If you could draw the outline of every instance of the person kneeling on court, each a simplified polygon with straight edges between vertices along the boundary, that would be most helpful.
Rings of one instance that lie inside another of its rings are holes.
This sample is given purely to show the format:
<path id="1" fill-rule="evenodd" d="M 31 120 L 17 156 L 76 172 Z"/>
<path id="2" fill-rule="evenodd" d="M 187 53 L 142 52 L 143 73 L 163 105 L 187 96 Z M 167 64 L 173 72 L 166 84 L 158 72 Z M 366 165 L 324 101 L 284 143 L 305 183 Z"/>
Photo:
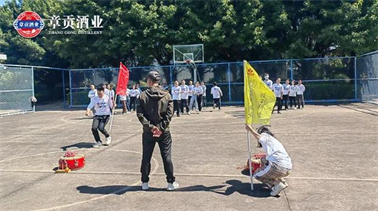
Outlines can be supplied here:
<path id="1" fill-rule="evenodd" d="M 141 169 L 142 190 L 148 190 L 149 188 L 148 184 L 151 167 L 151 159 L 156 142 L 158 143 L 164 166 L 166 177 L 168 183 L 167 190 L 174 190 L 178 188 L 179 184 L 175 180 L 173 173 L 173 165 L 171 157 L 171 150 L 172 140 L 169 125 L 173 115 L 173 101 L 171 96 L 168 91 L 162 89 L 159 84 L 161 77 L 157 71 L 150 71 L 147 76 L 147 84 L 149 88 L 140 94 L 140 99 L 137 108 L 137 117 L 143 126 L 142 143 L 143 151 Z"/>
<path id="2" fill-rule="evenodd" d="M 255 131 L 250 125 L 246 125 L 246 129 L 251 132 L 254 137 L 258 140 L 258 147 L 262 147 L 266 154 L 265 158 L 254 160 L 251 162 L 257 163 L 261 163 L 262 167 L 256 170 L 253 176 L 258 180 L 265 184 L 272 189 L 271 196 L 277 196 L 283 190 L 289 186 L 283 178 L 288 176 L 292 168 L 292 164 L 291 159 L 283 146 L 275 137 L 266 126 L 262 126 Z"/>
<path id="3" fill-rule="evenodd" d="M 92 146 L 95 147 L 100 147 L 102 144 L 102 142 L 99 135 L 98 130 L 103 134 L 105 135 L 106 139 L 106 145 L 109 145 L 111 142 L 111 138 L 109 134 L 106 130 L 105 127 L 108 122 L 110 118 L 109 118 L 111 114 L 111 106 L 113 105 L 113 101 L 109 95 L 105 95 L 103 87 L 98 87 L 97 90 L 97 96 L 92 97 L 91 100 L 90 104 L 88 105 L 87 110 L 85 115 L 89 117 L 91 109 L 94 107 L 95 111 L 95 115 L 93 118 L 92 129 L 91 129 L 96 142 L 97 143 Z"/>

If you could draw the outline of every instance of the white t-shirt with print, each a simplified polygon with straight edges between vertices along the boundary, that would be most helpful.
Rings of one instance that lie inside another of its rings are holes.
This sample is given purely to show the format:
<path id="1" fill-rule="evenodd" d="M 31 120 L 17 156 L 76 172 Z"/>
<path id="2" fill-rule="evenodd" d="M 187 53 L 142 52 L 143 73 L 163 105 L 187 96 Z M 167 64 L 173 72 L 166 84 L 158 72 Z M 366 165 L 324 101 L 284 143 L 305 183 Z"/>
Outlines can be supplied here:
<path id="1" fill-rule="evenodd" d="M 181 88 L 180 86 L 174 87 L 176 86 L 173 86 L 171 91 L 172 95 L 172 99 L 175 100 L 181 100 Z"/>
<path id="2" fill-rule="evenodd" d="M 218 99 L 222 96 L 223 96 L 222 90 L 219 88 L 221 87 L 215 86 L 211 88 L 211 94 L 213 95 L 213 99 Z"/>
<path id="3" fill-rule="evenodd" d="M 193 87 L 195 88 L 193 90 L 195 91 L 193 91 L 194 95 L 199 96 L 197 95 L 202 95 L 203 94 L 203 90 L 201 86 L 197 87 Z"/>
<path id="4" fill-rule="evenodd" d="M 132 97 L 136 97 L 140 95 L 140 93 L 138 89 L 134 89 L 130 90 L 129 96 Z"/>
<path id="5" fill-rule="evenodd" d="M 282 84 L 279 84 L 275 83 L 275 85 L 274 83 L 272 87 L 275 95 L 275 96 L 279 98 L 280 97 L 282 97 L 283 88 Z"/>
<path id="6" fill-rule="evenodd" d="M 296 97 L 296 95 L 298 90 L 298 86 L 296 85 L 291 85 L 290 88 L 289 96 L 292 97 Z"/>
<path id="7" fill-rule="evenodd" d="M 96 116 L 107 115 L 111 115 L 111 109 L 110 109 L 113 104 L 113 102 L 109 96 L 107 95 L 105 95 L 101 98 L 98 96 L 91 98 L 91 101 L 87 108 L 88 109 L 92 109 L 94 106 L 95 110 L 95 114 Z"/>
<path id="8" fill-rule="evenodd" d="M 96 96 L 97 96 L 97 91 L 95 88 L 94 90 L 90 90 L 88 94 L 88 96 L 90 99 Z"/>
<path id="9" fill-rule="evenodd" d="M 288 154 L 283 146 L 277 139 L 270 135 L 265 133 L 262 133 L 260 138 L 259 141 L 261 143 L 262 147 L 266 154 L 267 154 L 266 159 L 267 160 L 287 169 L 292 169 L 292 164 L 290 156 Z"/>
<path id="10" fill-rule="evenodd" d="M 289 84 L 284 84 L 283 87 L 283 95 L 288 95 L 288 94 L 290 90 L 291 85 Z"/>
<path id="11" fill-rule="evenodd" d="M 263 81 L 270 89 L 274 90 L 273 89 L 272 87 L 273 83 L 272 81 L 268 79 L 269 80 L 265 80 Z"/>
<path id="12" fill-rule="evenodd" d="M 193 96 L 193 93 L 194 85 L 188 85 L 189 91 L 188 96 Z"/>
<path id="13" fill-rule="evenodd" d="M 303 95 L 305 91 L 305 87 L 302 83 L 301 85 L 298 85 L 298 87 L 297 94 L 302 95 Z"/>
<path id="14" fill-rule="evenodd" d="M 186 85 L 182 85 L 180 86 L 181 88 L 181 99 L 188 99 L 189 89 L 190 88 Z"/>

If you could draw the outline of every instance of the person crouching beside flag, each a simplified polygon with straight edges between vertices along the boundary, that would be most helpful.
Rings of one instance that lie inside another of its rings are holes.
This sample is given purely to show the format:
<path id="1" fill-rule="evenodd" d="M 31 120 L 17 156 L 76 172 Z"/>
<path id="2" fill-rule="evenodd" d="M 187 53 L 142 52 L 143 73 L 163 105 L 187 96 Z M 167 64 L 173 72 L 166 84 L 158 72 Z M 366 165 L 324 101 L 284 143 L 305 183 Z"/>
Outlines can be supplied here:
<path id="1" fill-rule="evenodd" d="M 105 135 L 106 139 L 106 143 L 108 146 L 111 142 L 111 137 L 105 128 L 111 114 L 111 110 L 113 105 L 113 102 L 110 96 L 105 94 L 104 92 L 104 88 L 102 87 L 98 87 L 97 90 L 97 96 L 92 97 L 90 103 L 87 108 L 85 115 L 89 117 L 91 109 L 94 108 L 95 110 L 95 115 L 93 118 L 92 129 L 91 129 L 96 142 L 97 143 L 92 146 L 95 147 L 100 147 L 102 144 L 102 142 L 99 135 L 98 130 L 103 134 Z"/>
<path id="2" fill-rule="evenodd" d="M 255 131 L 250 125 L 246 124 L 246 129 L 251 132 L 253 136 L 257 139 L 258 143 L 258 147 L 262 147 L 266 154 L 266 157 L 261 159 L 256 160 L 252 160 L 253 163 L 258 163 L 262 164 L 262 167 L 256 170 L 253 176 L 258 180 L 267 185 L 272 190 L 270 194 L 272 196 L 277 196 L 283 190 L 289 186 L 284 179 L 284 177 L 287 177 L 292 169 L 292 164 L 291 159 L 283 146 L 275 137 L 266 126 L 261 126 Z"/>

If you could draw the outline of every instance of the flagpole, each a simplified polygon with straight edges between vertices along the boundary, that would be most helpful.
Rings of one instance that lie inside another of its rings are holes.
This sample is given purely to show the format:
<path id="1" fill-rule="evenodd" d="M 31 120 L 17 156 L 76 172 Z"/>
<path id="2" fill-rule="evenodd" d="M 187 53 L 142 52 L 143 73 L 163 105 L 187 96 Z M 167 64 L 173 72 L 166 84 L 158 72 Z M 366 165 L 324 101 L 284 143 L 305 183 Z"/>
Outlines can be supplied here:
<path id="1" fill-rule="evenodd" d="M 115 102 L 116 104 L 117 95 L 116 93 L 113 103 L 112 107 L 113 108 L 112 111 L 111 120 L 109 129 L 109 133 L 111 133 L 113 122 L 115 110 L 115 109 L 116 106 L 113 106 Z"/>
<path id="2" fill-rule="evenodd" d="M 251 190 L 252 192 L 254 188 L 253 185 L 253 181 L 252 168 L 252 164 L 250 163 L 252 163 L 251 159 L 252 155 L 251 157 L 252 152 L 251 151 L 250 140 L 251 138 L 250 133 L 251 132 L 247 131 L 247 138 L 248 146 L 249 158 L 248 160 L 250 177 L 251 185 Z"/>

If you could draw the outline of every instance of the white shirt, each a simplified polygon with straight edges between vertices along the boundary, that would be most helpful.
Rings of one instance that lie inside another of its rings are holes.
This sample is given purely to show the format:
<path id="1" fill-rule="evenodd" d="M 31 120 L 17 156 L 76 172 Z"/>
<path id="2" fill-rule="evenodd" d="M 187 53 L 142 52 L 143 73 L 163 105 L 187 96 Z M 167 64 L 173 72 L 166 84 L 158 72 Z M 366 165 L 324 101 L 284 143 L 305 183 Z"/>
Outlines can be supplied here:
<path id="1" fill-rule="evenodd" d="M 268 79 L 269 80 L 264 80 L 264 82 L 269 88 L 273 90 L 272 86 L 273 84 L 273 82 L 272 81 Z"/>
<path id="2" fill-rule="evenodd" d="M 302 83 L 301 85 L 298 85 L 298 87 L 297 94 L 302 95 L 303 95 L 305 91 L 305 87 Z"/>
<path id="3" fill-rule="evenodd" d="M 126 101 L 126 95 L 119 95 L 120 97 L 121 102 L 122 101 Z"/>
<path id="4" fill-rule="evenodd" d="M 88 109 L 92 109 L 94 106 L 95 110 L 95 114 L 96 116 L 103 115 L 111 115 L 111 111 L 110 109 L 113 103 L 113 102 L 109 96 L 107 95 L 105 95 L 101 98 L 97 96 L 91 98 L 91 101 L 87 108 Z"/>
<path id="5" fill-rule="evenodd" d="M 97 96 L 97 91 L 95 88 L 94 90 L 90 90 L 88 94 L 88 96 L 90 99 L 96 96 Z"/>
<path id="6" fill-rule="evenodd" d="M 126 92 L 126 96 L 129 96 L 131 91 L 131 89 L 127 89 Z"/>
<path id="7" fill-rule="evenodd" d="M 138 89 L 134 89 L 130 90 L 130 94 L 129 92 L 130 97 L 137 97 L 140 93 Z"/>
<path id="8" fill-rule="evenodd" d="M 279 98 L 282 97 L 283 88 L 282 84 L 279 84 L 275 83 L 275 85 L 274 83 L 272 87 L 275 95 L 275 96 Z"/>
<path id="9" fill-rule="evenodd" d="M 285 83 L 283 86 L 283 95 L 288 95 L 288 94 L 290 90 L 291 85 Z"/>
<path id="10" fill-rule="evenodd" d="M 189 89 L 188 97 L 189 96 L 193 96 L 193 93 L 194 85 L 188 85 Z"/>
<path id="11" fill-rule="evenodd" d="M 219 99 L 222 95 L 223 97 L 223 94 L 221 90 L 218 86 L 214 86 L 213 88 L 212 86 L 211 93 L 213 95 L 213 99 Z"/>
<path id="12" fill-rule="evenodd" d="M 190 88 L 186 85 L 182 85 L 180 86 L 181 88 L 181 99 L 188 99 L 189 89 Z"/>
<path id="13" fill-rule="evenodd" d="M 207 88 L 206 85 L 201 85 L 201 86 L 203 90 L 203 96 L 205 97 L 206 96 L 206 92 Z"/>
<path id="14" fill-rule="evenodd" d="M 115 91 L 114 90 L 110 90 L 109 93 L 109 95 L 113 100 L 115 96 Z"/>
<path id="15" fill-rule="evenodd" d="M 298 86 L 296 85 L 291 85 L 290 88 L 289 96 L 292 97 L 296 97 L 297 89 L 298 91 Z"/>
<path id="16" fill-rule="evenodd" d="M 283 146 L 277 139 L 270 135 L 265 133 L 262 133 L 259 141 L 261 144 L 263 149 L 266 153 L 267 154 L 266 159 L 267 160 L 287 169 L 292 169 L 292 164 L 291 159 Z"/>
<path id="17" fill-rule="evenodd" d="M 181 87 L 177 86 L 178 87 L 173 86 L 171 91 L 173 100 L 181 100 Z"/>
<path id="18" fill-rule="evenodd" d="M 110 95 L 110 91 L 108 89 L 104 89 L 104 94 L 109 96 Z"/>
<path id="19" fill-rule="evenodd" d="M 203 94 L 203 90 L 201 86 L 197 87 L 196 86 L 193 90 L 195 91 L 193 91 L 194 95 L 198 95 L 196 96 L 201 95 Z"/>

